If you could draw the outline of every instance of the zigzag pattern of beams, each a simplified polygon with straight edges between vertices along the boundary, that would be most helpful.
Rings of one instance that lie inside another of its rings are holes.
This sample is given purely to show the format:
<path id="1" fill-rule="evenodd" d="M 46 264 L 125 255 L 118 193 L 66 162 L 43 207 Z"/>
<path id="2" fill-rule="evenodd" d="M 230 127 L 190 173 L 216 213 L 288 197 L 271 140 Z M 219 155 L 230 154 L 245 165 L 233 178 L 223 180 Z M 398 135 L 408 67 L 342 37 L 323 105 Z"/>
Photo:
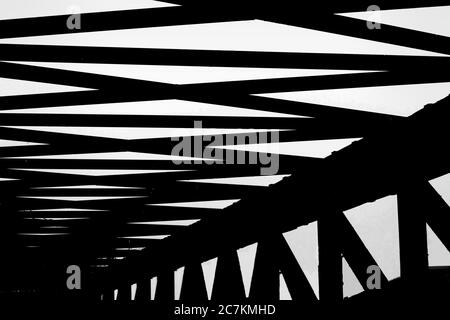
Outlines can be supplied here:
<path id="1" fill-rule="evenodd" d="M 39 8 L 23 5 L 28 1 L 22 0 L 22 10 L 7 2 L 0 4 L 0 181 L 1 239 L 2 254 L 13 262 L 2 265 L 1 293 L 45 294 L 63 291 L 64 266 L 78 264 L 89 270 L 89 298 L 113 299 L 113 291 L 119 288 L 118 298 L 190 298 L 206 299 L 227 297 L 281 298 L 295 299 L 336 301 L 364 290 L 367 265 L 380 265 L 383 284 L 424 267 L 421 258 L 409 260 L 398 256 L 400 270 L 386 265 L 369 242 L 352 209 L 381 198 L 398 195 L 398 218 L 400 243 L 410 252 L 427 245 L 417 240 L 405 245 L 412 235 L 402 229 L 402 223 L 426 236 L 426 222 L 435 238 L 449 248 L 447 206 L 427 182 L 448 174 L 447 138 L 448 100 L 443 100 L 450 92 L 448 25 L 433 23 L 433 19 L 420 19 L 421 15 L 443 17 L 450 8 L 444 1 L 380 1 L 381 29 L 368 28 L 367 4 L 354 1 L 300 8 L 292 1 L 265 2 L 248 0 L 248 7 L 237 1 L 210 3 L 206 1 L 79 1 L 81 30 L 67 30 L 69 4 L 48 0 Z M 208 163 L 204 151 L 176 157 L 170 155 L 175 145 L 184 138 L 193 140 L 222 135 L 223 141 L 207 154 L 232 154 L 250 159 L 277 153 L 279 166 L 270 176 L 261 176 L 262 163 Z M 402 211 L 431 207 L 437 209 L 411 223 Z M 343 293 L 341 283 L 343 269 L 361 283 Z M 236 146 L 233 138 L 244 139 L 252 132 L 262 139 Z M 301 250 L 300 240 L 320 249 Z M 34 273 L 22 271 L 29 262 L 36 266 Z M 263 140 L 274 132 L 280 141 Z M 422 200 L 415 206 L 410 203 L 418 193 Z M 63 270 L 60 276 L 50 276 L 54 270 Z M 45 285 L 34 279 L 46 279 Z M 202 129 L 193 127 L 201 121 Z"/>

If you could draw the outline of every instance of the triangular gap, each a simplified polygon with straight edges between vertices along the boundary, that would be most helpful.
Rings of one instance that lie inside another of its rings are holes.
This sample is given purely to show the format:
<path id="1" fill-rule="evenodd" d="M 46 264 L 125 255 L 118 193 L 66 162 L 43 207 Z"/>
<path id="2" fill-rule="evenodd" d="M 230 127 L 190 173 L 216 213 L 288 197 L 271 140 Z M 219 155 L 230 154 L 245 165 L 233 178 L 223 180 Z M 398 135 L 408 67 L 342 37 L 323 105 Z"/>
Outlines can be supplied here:
<path id="1" fill-rule="evenodd" d="M 177 269 L 174 274 L 175 298 L 176 301 L 180 300 L 181 289 L 182 285 L 185 267 L 180 267 L 182 268 Z"/>
<path id="2" fill-rule="evenodd" d="M 136 161 L 167 161 L 190 160 L 202 160 L 203 158 L 190 157 L 182 156 L 175 156 L 162 154 L 158 154 L 137 152 L 99 152 L 101 153 L 62 154 L 50 155 L 30 156 L 8 157 L 3 158 L 6 159 L 31 159 L 54 160 L 108 160 L 123 161 L 127 160 Z"/>
<path id="3" fill-rule="evenodd" d="M 66 134 L 81 136 L 90 136 L 104 138 L 127 140 L 153 139 L 186 137 L 197 136 L 211 136 L 232 134 L 235 135 L 267 132 L 290 131 L 287 129 L 257 129 L 209 128 L 168 128 L 146 127 L 98 127 L 44 126 L 5 126 L 5 128 L 53 133 Z M 34 114 L 45 114 L 44 109 L 36 109 L 34 113 L 29 109 L 21 110 L 8 110 L 0 111 L 0 113 Z M 119 154 L 123 155 L 130 154 L 140 154 L 135 152 L 118 152 L 114 153 L 103 153 L 106 154 Z M 95 111 L 98 110 L 94 105 L 90 108 Z M 18 142 L 13 141 L 9 144 L 17 144 Z M 8 140 L 4 140 L 7 147 Z M 27 142 L 21 144 L 31 144 Z M 151 153 L 142 153 L 145 154 L 153 154 Z M 53 109 L 56 111 L 61 109 Z M 2 141 L 0 139 L 0 147 Z M 57 108 L 64 108 L 62 107 L 54 107 Z"/>
<path id="4" fill-rule="evenodd" d="M 430 267 L 441 266 L 450 266 L 450 253 L 442 242 L 427 223 L 427 235 L 428 257 L 428 263 Z"/>
<path id="5" fill-rule="evenodd" d="M 128 222 L 128 224 L 135 225 L 155 225 L 174 226 L 189 226 L 201 220 L 199 219 L 188 219 L 184 220 L 180 220 L 164 221 L 158 221 L 138 222 Z"/>
<path id="6" fill-rule="evenodd" d="M 63 15 L 92 13 L 97 12 L 104 12 L 125 10 L 144 9 L 168 7 L 177 6 L 173 4 L 160 1 L 148 0 L 130 0 L 126 1 L 116 0 L 101 1 L 83 0 L 40 0 L 38 5 L 35 0 L 16 0 L 13 2 L 4 1 L 0 2 L 0 20 L 5 20 L 42 17 Z"/>
<path id="7" fill-rule="evenodd" d="M 19 179 L 7 178 L 0 178 L 0 182 L 9 181 L 15 181 Z"/>
<path id="8" fill-rule="evenodd" d="M 214 281 L 218 258 L 213 258 L 215 259 L 212 259 L 202 263 L 202 267 L 208 298 L 210 300 L 211 300 Z"/>
<path id="9" fill-rule="evenodd" d="M 91 115 L 124 115 L 147 116 L 195 116 L 199 117 L 203 116 L 220 117 L 248 117 L 279 118 L 305 118 L 304 116 L 257 110 L 226 106 L 222 105 L 188 101 L 184 100 L 170 99 L 164 100 L 108 103 L 102 104 L 81 105 L 37 108 L 20 109 L 20 107 L 9 110 L 0 110 L 0 113 L 15 114 L 68 114 Z M 65 130 L 75 130 L 73 126 Z M 64 127 L 56 127 L 61 131 Z M 97 132 L 104 129 L 100 128 Z M 52 127 L 43 127 L 47 129 Z M 154 132 L 158 129 L 153 129 Z"/>
<path id="10" fill-rule="evenodd" d="M 286 282 L 282 273 L 280 271 L 280 288 L 279 299 L 283 301 L 291 301 L 292 299 L 291 295 L 287 286 Z"/>
<path id="11" fill-rule="evenodd" d="M 232 199 L 228 200 L 220 200 L 200 201 L 188 202 L 174 203 L 152 204 L 147 204 L 150 206 L 154 206 L 177 207 L 191 208 L 206 209 L 224 209 L 229 206 L 239 201 L 241 199 Z"/>
<path id="12" fill-rule="evenodd" d="M 448 174 L 444 175 L 429 181 L 429 182 L 436 191 L 450 207 L 450 173 Z"/>
<path id="13" fill-rule="evenodd" d="M 20 141 L 10 140 L 0 139 L 0 147 L 14 147 L 29 146 L 46 145 L 46 143 L 39 143 Z"/>
<path id="14" fill-rule="evenodd" d="M 38 220 L 47 221 L 63 221 L 82 220 L 87 220 L 92 219 L 89 217 L 79 217 L 63 218 L 45 217 L 38 217 L 40 218 L 32 217 L 25 217 L 24 220 Z"/>
<path id="15" fill-rule="evenodd" d="M 389 281 L 400 276 L 399 230 L 398 223 L 398 216 L 397 195 L 382 198 L 371 203 L 367 203 L 352 209 L 345 211 L 344 214 L 374 259 Z"/>
<path id="16" fill-rule="evenodd" d="M 356 12 L 344 13 L 338 13 L 337 15 L 368 21 L 374 23 L 384 24 L 417 31 L 448 37 L 450 37 L 450 21 L 448 18 L 450 15 L 450 6 L 437 6 L 414 8 L 409 8 L 385 10 Z"/>
<path id="17" fill-rule="evenodd" d="M 266 187 L 279 182 L 286 177 L 290 177 L 290 173 L 286 175 L 279 175 L 255 176 L 245 177 L 223 178 L 201 179 L 183 180 L 179 180 L 179 182 L 200 183 L 218 184 L 233 185 L 258 186 L 262 186 Z"/>
<path id="18" fill-rule="evenodd" d="M 235 150 L 242 151 L 255 152 L 286 155 L 293 156 L 321 158 L 325 158 L 332 154 L 332 152 L 338 151 L 361 139 L 362 138 L 353 138 L 349 139 L 345 138 L 346 139 L 332 139 L 324 140 L 302 141 L 271 143 L 249 144 L 238 145 L 220 146 L 210 147 L 216 149 Z"/>
<path id="19" fill-rule="evenodd" d="M 257 94 L 257 96 L 318 105 L 354 110 L 406 117 L 420 110 L 427 104 L 434 103 L 443 99 L 450 93 L 450 82 L 442 82 L 440 83 L 429 83 L 363 87 L 300 91 L 284 92 Z"/>
<path id="20" fill-rule="evenodd" d="M 28 171 L 28 172 L 60 174 L 76 175 L 89 176 L 108 176 L 125 175 L 148 174 L 167 173 L 180 172 L 184 172 L 187 170 L 131 170 L 127 169 L 123 170 L 105 169 L 48 169 L 34 168 L 30 169 L 20 168 L 10 168 L 10 170 Z"/>
<path id="21" fill-rule="evenodd" d="M 40 82 L 23 80 L 0 78 L 0 97 L 9 96 L 13 96 L 32 95 L 39 94 L 62 93 L 74 92 L 87 91 L 94 90 L 94 89 L 61 85 Z"/>
<path id="22" fill-rule="evenodd" d="M 155 300 L 156 291 L 158 280 L 158 278 L 156 277 L 154 277 L 150 279 L 150 286 L 151 290 L 150 295 L 150 300 Z"/>
<path id="23" fill-rule="evenodd" d="M 175 66 L 167 65 L 149 65 L 127 64 L 79 63 L 41 62 L 15 61 L 3 61 L 10 63 L 33 66 L 56 69 L 117 77 L 181 85 L 186 84 L 238 81 L 268 79 L 283 78 L 323 76 L 372 72 L 378 71 L 358 70 L 340 70 L 318 69 L 298 69 L 276 68 L 254 68 L 232 67 Z"/>
<path id="24" fill-rule="evenodd" d="M 425 56 L 446 56 L 442 54 L 412 48 L 328 32 L 259 20 L 248 20 L 244 21 L 220 22 L 196 24 L 100 31 L 52 35 L 35 36 L 9 39 L 1 39 L 0 43 L 9 44 L 19 44 L 103 47 L 173 49 L 212 50 L 270 52 L 355 54 Z"/>
<path id="25" fill-rule="evenodd" d="M 346 257 L 342 257 L 343 279 L 343 291 L 344 297 L 350 297 L 358 294 L 364 291 L 363 287 L 350 267 L 345 258 Z"/>
<path id="26" fill-rule="evenodd" d="M 315 296 L 319 299 L 319 277 L 318 268 L 319 264 L 318 255 L 318 240 L 317 221 L 304 226 L 300 227 L 292 231 L 283 234 L 283 235 L 305 276 L 314 292 Z"/>
<path id="27" fill-rule="evenodd" d="M 110 210 L 94 209 L 74 208 L 57 208 L 55 209 L 31 209 L 19 210 L 19 212 L 105 212 Z"/>
<path id="28" fill-rule="evenodd" d="M 133 300 L 134 301 L 136 296 L 137 284 L 136 282 L 135 284 L 131 285 L 131 300 Z"/>
<path id="29" fill-rule="evenodd" d="M 98 201 L 107 200 L 132 199 L 145 198 L 145 196 L 129 196 L 107 197 L 98 197 L 94 196 L 80 197 L 68 197 L 50 196 L 46 197 L 30 196 L 18 196 L 18 198 L 25 199 L 45 200 L 64 201 Z"/>
<path id="30" fill-rule="evenodd" d="M 122 186 L 92 185 L 73 185 L 69 186 L 65 186 L 47 187 L 33 187 L 30 189 L 43 190 L 48 190 L 69 189 L 93 189 L 110 190 L 108 189 L 115 190 L 139 190 L 146 189 L 143 187 L 130 187 Z"/>
<path id="31" fill-rule="evenodd" d="M 250 289 L 252 278 L 255 262 L 257 248 L 258 244 L 256 243 L 243 248 L 242 248 L 237 251 L 240 265 L 245 292 L 246 297 L 249 297 Z"/>
<path id="32" fill-rule="evenodd" d="M 162 240 L 170 236 L 171 235 L 151 235 L 147 236 L 130 236 L 118 237 L 119 238 L 126 239 L 130 239 L 147 240 Z"/>

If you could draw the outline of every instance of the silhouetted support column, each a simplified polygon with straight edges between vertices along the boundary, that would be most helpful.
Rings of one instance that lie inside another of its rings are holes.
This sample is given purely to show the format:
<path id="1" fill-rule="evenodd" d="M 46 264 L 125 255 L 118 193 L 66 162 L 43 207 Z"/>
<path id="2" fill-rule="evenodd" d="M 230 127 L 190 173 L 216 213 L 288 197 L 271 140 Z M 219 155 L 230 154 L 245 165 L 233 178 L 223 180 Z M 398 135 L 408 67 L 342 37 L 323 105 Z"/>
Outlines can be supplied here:
<path id="1" fill-rule="evenodd" d="M 258 243 L 253 274 L 251 284 L 249 297 L 253 300 L 260 301 L 275 301 L 279 299 L 279 281 L 280 277 L 279 260 L 278 255 L 280 242 L 279 237 L 270 237 Z"/>
<path id="2" fill-rule="evenodd" d="M 219 256 L 218 258 L 215 277 L 212 294 L 212 300 L 216 301 L 225 302 L 230 301 L 234 302 L 245 299 L 245 293 L 237 252 L 233 250 Z"/>
<path id="3" fill-rule="evenodd" d="M 150 279 L 146 279 L 148 278 L 142 280 L 137 283 L 137 287 L 135 299 L 137 301 L 150 301 Z"/>
<path id="4" fill-rule="evenodd" d="M 295 257 L 288 244 L 282 235 L 280 238 L 280 244 L 278 258 L 279 256 L 279 264 L 281 273 L 282 273 L 291 296 L 292 300 L 297 301 L 301 301 L 308 304 L 313 302 L 317 302 L 317 298 L 312 288 L 297 261 Z M 300 246 L 304 244 L 299 243 Z"/>
<path id="5" fill-rule="evenodd" d="M 371 254 L 367 249 L 357 233 L 342 213 L 341 218 L 342 244 L 343 254 L 348 263 L 358 280 L 366 291 L 368 289 L 366 283 L 371 274 L 366 273 L 369 266 L 378 266 Z M 382 290 L 388 284 L 388 280 L 380 268 L 380 286 Z"/>
<path id="6" fill-rule="evenodd" d="M 101 294 L 103 295 L 103 301 L 107 302 L 115 300 L 114 299 L 114 289 L 106 288 L 108 289 L 103 290 Z"/>
<path id="7" fill-rule="evenodd" d="M 340 303 L 343 299 L 343 289 L 342 266 L 342 256 L 341 237 L 342 237 L 340 224 L 341 220 L 339 214 L 332 212 L 318 220 L 318 239 L 319 261 L 319 297 L 321 303 Z"/>
<path id="8" fill-rule="evenodd" d="M 429 210 L 426 205 L 426 201 L 424 197 L 425 190 L 423 181 L 411 181 L 398 195 L 399 240 L 400 244 L 400 258 L 401 278 L 412 284 L 417 288 L 422 282 L 428 267 L 427 242 L 425 213 Z"/>
<path id="9" fill-rule="evenodd" d="M 157 283 L 155 296 L 155 300 L 165 302 L 169 302 L 174 301 L 174 293 L 175 295 L 174 288 L 175 285 L 174 280 L 174 273 L 172 270 L 168 270 L 158 274 L 157 279 Z"/>
<path id="10" fill-rule="evenodd" d="M 448 205 L 431 185 L 427 183 L 425 193 L 423 196 L 427 203 L 427 209 L 425 212 L 427 222 L 430 227 L 450 252 L 450 209 Z"/>
<path id="11" fill-rule="evenodd" d="M 189 264 L 185 267 L 181 291 L 180 299 L 183 301 L 193 302 L 206 301 L 208 300 L 207 292 L 204 278 L 203 271 L 200 263 L 196 264 Z"/>
<path id="12" fill-rule="evenodd" d="M 128 284 L 122 284 L 118 289 L 118 295 L 117 300 L 126 302 L 127 301 L 131 301 L 131 286 Z"/>

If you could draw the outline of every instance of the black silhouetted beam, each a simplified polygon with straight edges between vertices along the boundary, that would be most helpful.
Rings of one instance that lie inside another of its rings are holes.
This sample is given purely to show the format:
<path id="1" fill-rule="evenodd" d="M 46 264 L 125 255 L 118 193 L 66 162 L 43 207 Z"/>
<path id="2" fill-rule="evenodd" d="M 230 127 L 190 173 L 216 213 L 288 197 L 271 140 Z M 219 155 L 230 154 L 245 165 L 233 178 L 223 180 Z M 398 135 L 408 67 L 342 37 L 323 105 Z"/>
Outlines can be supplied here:
<path id="1" fill-rule="evenodd" d="M 257 301 L 275 301 L 279 299 L 279 286 L 280 278 L 279 253 L 280 241 L 279 237 L 268 237 L 258 243 L 254 265 L 253 275 L 251 280 L 250 293 L 249 297 Z"/>
<path id="2" fill-rule="evenodd" d="M 175 285 L 174 272 L 168 268 L 157 275 L 157 281 L 155 295 L 155 300 L 163 303 L 167 303 L 173 301 L 175 297 L 175 290 L 174 292 Z"/>
<path id="3" fill-rule="evenodd" d="M 135 300 L 138 301 L 144 302 L 145 301 L 150 301 L 151 290 L 151 286 L 150 279 L 147 278 L 142 280 L 137 283 L 137 286 Z"/>
<path id="4" fill-rule="evenodd" d="M 204 261 L 214 258 L 219 250 L 226 248 L 240 248 L 255 242 L 271 234 L 288 231 L 318 219 L 326 212 L 341 212 L 357 206 L 398 192 L 408 185 L 408 177 L 419 171 L 426 180 L 448 173 L 450 160 L 444 147 L 448 142 L 448 138 L 446 121 L 449 115 L 449 97 L 428 107 L 400 122 L 393 121 L 392 125 L 384 127 L 384 132 L 377 137 L 370 136 L 334 154 L 325 160 L 316 171 L 302 171 L 272 187 L 265 197 L 261 194 L 251 195 L 244 200 L 226 209 L 219 218 L 199 223 L 145 252 L 143 258 L 132 259 L 113 273 L 119 279 L 118 273 L 128 277 L 131 269 L 136 276 L 144 273 L 151 274 L 163 266 L 167 252 L 172 252 L 175 266 L 180 266 L 184 260 L 196 258 Z M 296 208 L 295 214 L 289 210 L 280 210 L 280 204 L 285 208 Z M 323 194 L 328 197 L 323 201 Z"/>
<path id="5" fill-rule="evenodd" d="M 388 281 L 385 275 L 378 265 L 369 251 L 366 247 L 361 239 L 348 220 L 342 214 L 340 224 L 341 229 L 340 230 L 342 246 L 342 252 L 346 260 L 357 278 L 365 290 L 369 289 L 366 287 L 367 280 L 372 273 L 368 273 L 368 267 L 375 266 L 379 268 L 380 272 L 380 284 L 381 288 L 385 287 Z"/>
<path id="6" fill-rule="evenodd" d="M 318 236 L 319 258 L 319 291 L 320 301 L 324 303 L 338 303 L 342 301 L 343 297 L 342 259 L 341 224 L 342 221 L 338 215 L 334 213 L 331 213 L 318 220 Z"/>
<path id="7" fill-rule="evenodd" d="M 411 179 L 398 194 L 398 209 L 400 252 L 400 273 L 401 277 L 412 284 L 419 286 L 428 268 L 427 236 L 425 215 L 429 208 L 426 201 L 423 196 L 425 183 L 421 180 L 415 181 Z"/>
<path id="8" fill-rule="evenodd" d="M 183 277 L 180 296 L 180 300 L 188 302 L 203 302 L 208 299 L 207 294 L 206 286 L 202 268 L 200 262 L 195 264 L 189 264 L 185 266 Z"/>
<path id="9" fill-rule="evenodd" d="M 424 192 L 421 196 L 426 202 L 427 209 L 425 210 L 426 220 L 428 224 L 445 246 L 450 252 L 450 234 L 448 231 L 450 227 L 450 210 L 449 206 L 433 187 L 429 183 L 424 186 Z"/>
<path id="10" fill-rule="evenodd" d="M 226 301 L 240 301 L 245 299 L 245 292 L 238 255 L 236 251 L 229 250 L 229 251 L 222 254 L 218 257 L 212 293 L 212 300 L 221 302 Z"/>
<path id="11" fill-rule="evenodd" d="M 317 302 L 317 298 L 303 271 L 299 265 L 294 255 L 284 237 L 280 237 L 279 255 L 278 253 L 280 271 L 283 276 L 292 299 L 301 303 L 306 303 L 308 304 Z M 302 245 L 300 242 L 298 245 Z"/>

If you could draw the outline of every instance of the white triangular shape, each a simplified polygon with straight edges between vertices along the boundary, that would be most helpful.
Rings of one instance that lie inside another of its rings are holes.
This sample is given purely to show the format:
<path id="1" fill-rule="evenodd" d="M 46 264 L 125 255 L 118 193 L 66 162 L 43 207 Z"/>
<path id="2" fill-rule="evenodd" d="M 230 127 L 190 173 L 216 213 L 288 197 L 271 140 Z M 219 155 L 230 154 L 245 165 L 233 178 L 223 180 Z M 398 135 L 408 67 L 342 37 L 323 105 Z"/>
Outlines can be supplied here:
<path id="1" fill-rule="evenodd" d="M 145 174 L 164 173 L 177 172 L 181 172 L 184 170 L 114 170 L 106 169 L 102 170 L 98 169 L 37 169 L 39 168 L 34 169 L 12 168 L 10 170 L 17 170 L 35 172 L 49 173 L 62 174 L 79 175 L 88 176 L 103 176 L 126 175 Z"/>
<path id="2" fill-rule="evenodd" d="M 137 187 L 133 187 L 115 186 L 95 185 L 75 185 L 71 186 L 67 186 L 49 187 L 34 187 L 30 189 L 49 190 L 51 190 L 56 189 L 54 190 L 63 189 L 88 189 L 113 190 L 123 190 L 134 189 L 132 190 L 140 189 L 144 189 L 146 188 Z"/>
<path id="3" fill-rule="evenodd" d="M 228 200 L 217 200 L 207 201 L 185 202 L 175 203 L 153 204 L 147 204 L 150 206 L 157 206 L 176 207 L 193 208 L 214 209 L 224 209 L 229 206 L 239 201 L 241 199 L 232 199 Z"/>
<path id="4" fill-rule="evenodd" d="M 54 133 L 70 134 L 77 135 L 129 140 L 144 139 L 151 139 L 194 136 L 208 136 L 232 134 L 239 134 L 267 132 L 287 131 L 282 129 L 220 129 L 198 128 L 150 128 L 128 127 L 70 127 L 66 126 L 62 127 L 56 126 L 9 126 L 6 128 L 25 130 L 40 131 Z M 11 142 L 12 146 L 15 142 Z"/>
<path id="5" fill-rule="evenodd" d="M 139 9 L 144 9 L 166 7 L 175 6 L 175 5 L 158 1 L 150 0 L 129 0 L 125 1 L 117 0 L 100 1 L 84 0 L 79 0 L 75 1 L 71 0 L 40 0 L 38 4 L 35 0 L 15 0 L 14 2 L 4 1 L 0 2 L 0 20 L 4 20 L 50 16 L 88 13 L 108 11 L 113 11 Z"/>
<path id="6" fill-rule="evenodd" d="M 397 196 L 388 196 L 371 203 L 367 203 L 344 212 L 345 216 L 349 221 L 378 265 L 386 276 L 389 281 L 400 276 L 399 236 L 397 202 Z"/>
<path id="7" fill-rule="evenodd" d="M 18 233 L 18 235 L 25 236 L 62 236 L 69 235 L 69 233 Z"/>
<path id="8" fill-rule="evenodd" d="M 115 250 L 122 251 L 139 251 L 145 249 L 145 247 L 128 247 L 126 248 L 115 248 Z"/>
<path id="9" fill-rule="evenodd" d="M 189 226 L 201 220 L 199 219 L 192 219 L 188 220 L 184 220 L 164 221 L 159 221 L 139 222 L 130 222 L 127 224 L 136 225 L 156 225 L 175 226 Z"/>
<path id="10" fill-rule="evenodd" d="M 174 84 L 210 83 L 214 82 L 252 80 L 297 77 L 305 77 L 329 75 L 352 74 L 377 71 L 340 70 L 318 69 L 290 69 L 268 68 L 249 68 L 215 67 L 181 66 L 175 66 L 116 64 L 73 63 L 43 62 L 28 62 L 4 61 L 33 66 L 51 68 L 78 72 L 98 74 L 110 76 L 160 82 Z"/>
<path id="11" fill-rule="evenodd" d="M 430 267 L 437 266 L 450 266 L 450 253 L 449 251 L 442 242 L 433 231 L 427 223 L 427 235 L 428 257 L 428 263 Z"/>
<path id="12" fill-rule="evenodd" d="M 72 208 L 58 208 L 56 209 L 36 209 L 38 210 L 33 209 L 21 210 L 18 212 L 104 212 L 109 210 L 92 209 Z"/>
<path id="13" fill-rule="evenodd" d="M 212 147 L 213 148 L 231 150 L 247 151 L 252 152 L 266 153 L 305 157 L 322 158 L 329 156 L 333 152 L 338 151 L 361 139 L 362 138 L 356 138 L 354 139 L 335 139 L 325 140 L 303 141 L 272 143 L 249 144 Z"/>
<path id="14" fill-rule="evenodd" d="M 6 178 L 0 178 L 0 182 L 9 181 L 14 181 L 18 179 Z"/>
<path id="15" fill-rule="evenodd" d="M 135 299 L 137 287 L 137 284 L 133 284 L 132 286 L 131 284 L 131 300 L 133 300 L 134 302 Z"/>
<path id="16" fill-rule="evenodd" d="M 212 295 L 212 291 L 214 282 L 217 264 L 218 258 L 214 258 L 214 259 L 209 260 L 201 264 L 207 292 L 208 300 L 211 300 Z"/>
<path id="17" fill-rule="evenodd" d="M 4 158 L 9 159 L 34 159 L 57 160 L 115 160 L 152 161 L 166 161 L 189 160 L 202 160 L 202 158 L 187 157 L 181 156 L 174 156 L 168 155 L 147 153 L 133 152 L 112 152 L 108 153 L 99 153 L 77 154 L 50 155 L 38 156 L 7 157 Z"/>
<path id="18" fill-rule="evenodd" d="M 114 300 L 117 300 L 118 296 L 118 289 L 115 289 L 114 292 Z"/>
<path id="19" fill-rule="evenodd" d="M 19 44 L 107 47 L 149 48 L 212 50 L 250 51 L 277 52 L 319 53 L 355 54 L 441 56 L 441 54 L 363 39 L 321 31 L 257 20 L 250 20 L 246 21 L 239 21 L 156 27 L 133 29 L 115 30 L 40 36 L 0 40 L 0 43 Z"/>
<path id="20" fill-rule="evenodd" d="M 354 110 L 364 111 L 401 116 L 409 116 L 423 108 L 427 104 L 434 103 L 441 100 L 450 94 L 450 82 L 432 83 L 404 85 L 351 88 L 323 90 L 319 90 L 288 92 L 261 94 L 259 96 L 306 103 L 321 105 Z"/>
<path id="21" fill-rule="evenodd" d="M 409 29 L 433 34 L 450 37 L 450 21 L 448 18 L 450 15 L 450 6 L 433 6 L 431 7 L 426 7 L 371 11 L 344 13 L 339 13 L 338 15 L 344 16 L 357 19 Z"/>
<path id="22" fill-rule="evenodd" d="M 175 299 L 176 301 L 180 300 L 181 291 L 184 273 L 185 267 L 180 267 L 182 268 L 177 269 L 174 274 L 174 282 L 175 290 L 174 288 Z"/>
<path id="23" fill-rule="evenodd" d="M 0 113 L 39 114 L 56 114 L 109 115 L 132 115 L 149 116 L 156 115 L 189 116 L 234 117 L 295 118 L 304 118 L 303 116 L 299 116 L 273 112 L 248 109 L 212 104 L 173 99 L 163 100 L 130 102 L 126 102 L 103 104 L 82 105 L 53 107 L 20 109 L 19 106 L 12 110 L 1 110 Z M 158 133 L 158 130 L 162 133 L 165 128 L 161 129 L 153 129 L 153 133 Z"/>
<path id="24" fill-rule="evenodd" d="M 0 147 L 10 147 L 29 146 L 44 145 L 46 144 L 40 143 L 27 142 L 21 141 L 17 141 L 0 139 Z"/>
<path id="25" fill-rule="evenodd" d="M 153 279 L 152 277 L 150 281 L 151 287 L 150 285 L 151 291 L 150 298 L 152 301 L 155 300 L 156 291 L 158 280 L 158 278 L 157 277 L 153 277 Z"/>
<path id="26" fill-rule="evenodd" d="M 249 297 L 255 261 L 257 249 L 258 244 L 256 243 L 243 248 L 242 248 L 237 251 L 239 260 L 242 277 L 245 291 L 246 297 Z"/>
<path id="27" fill-rule="evenodd" d="M 88 217 L 80 217 L 62 218 L 51 218 L 45 217 L 47 218 L 39 217 L 40 218 L 32 217 L 26 217 L 22 219 L 29 220 L 34 220 L 51 221 L 64 221 L 81 220 L 86 220 L 91 219 Z"/>
<path id="28" fill-rule="evenodd" d="M 42 131 L 56 133 L 70 134 L 92 136 L 109 138 L 130 140 L 141 139 L 150 139 L 167 138 L 189 136 L 207 136 L 233 134 L 240 134 L 266 132 L 287 131 L 280 129 L 220 129 L 198 128 L 149 128 L 127 127 L 64 127 L 26 126 L 15 126 L 7 128 Z"/>
<path id="29" fill-rule="evenodd" d="M 348 264 L 348 263 L 344 257 L 342 257 L 343 287 L 343 293 L 344 297 L 350 297 L 358 294 L 364 291 L 364 289 L 354 273 Z"/>
<path id="30" fill-rule="evenodd" d="M 429 181 L 429 182 L 432 186 L 444 200 L 450 207 L 450 173 L 448 174 L 447 174 Z"/>
<path id="31" fill-rule="evenodd" d="M 30 196 L 20 196 L 17 198 L 31 199 L 46 200 L 67 201 L 86 201 L 107 200 L 127 199 L 146 198 L 142 196 L 133 196 L 105 197 L 97 197 L 93 196 L 83 197 L 66 197 L 50 196 L 46 197 Z"/>
<path id="32" fill-rule="evenodd" d="M 286 177 L 288 177 L 291 175 L 275 175 L 271 176 L 259 176 L 243 177 L 227 178 L 205 179 L 182 180 L 178 180 L 181 182 L 204 183 L 217 184 L 234 185 L 257 186 L 264 186 L 266 187 L 279 182 Z"/>
<path id="33" fill-rule="evenodd" d="M 291 295 L 287 286 L 286 282 L 282 273 L 280 273 L 280 278 L 279 295 L 279 299 L 282 301 L 291 301 L 292 299 Z"/>
<path id="34" fill-rule="evenodd" d="M 11 79 L 4 78 L 0 78 L 0 96 L 16 96 L 27 95 L 44 94 L 53 93 L 74 92 L 92 90 L 92 89 L 77 87 L 62 85 L 31 81 Z"/>
<path id="35" fill-rule="evenodd" d="M 292 231 L 283 234 L 283 235 L 287 242 L 297 261 L 315 294 L 318 300 L 319 298 L 319 280 L 318 267 L 319 263 L 318 258 L 318 240 L 317 221 L 308 225 L 300 227 Z"/>
<path id="36" fill-rule="evenodd" d="M 161 240 L 166 238 L 170 236 L 171 235 L 154 235 L 150 236 L 133 236 L 119 237 L 117 238 L 129 239 L 146 240 Z"/>

